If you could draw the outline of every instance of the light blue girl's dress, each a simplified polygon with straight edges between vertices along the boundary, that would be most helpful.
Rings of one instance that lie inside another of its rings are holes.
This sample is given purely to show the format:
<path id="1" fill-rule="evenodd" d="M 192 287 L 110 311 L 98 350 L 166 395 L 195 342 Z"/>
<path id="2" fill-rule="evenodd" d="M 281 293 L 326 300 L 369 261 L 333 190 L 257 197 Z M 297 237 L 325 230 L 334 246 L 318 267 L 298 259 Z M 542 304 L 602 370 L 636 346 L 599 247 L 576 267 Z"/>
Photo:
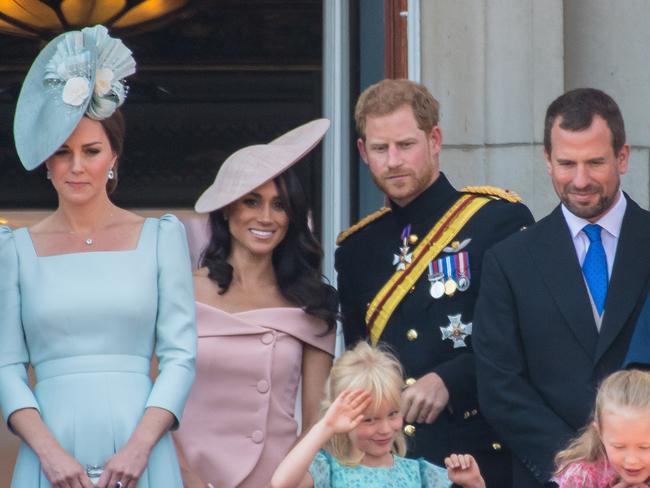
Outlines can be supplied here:
<path id="1" fill-rule="evenodd" d="M 393 455 L 394 463 L 392 467 L 370 467 L 359 465 L 353 467 L 342 465 L 327 451 L 321 449 L 312 462 L 309 471 L 313 479 L 315 488 L 444 488 L 448 488 L 452 485 L 447 476 L 447 471 L 422 459 L 415 460 Z"/>
<path id="2" fill-rule="evenodd" d="M 160 219 L 145 219 L 136 250 L 131 251 L 87 252 L 38 257 L 26 227 L 14 231 L 0 226 L 0 405 L 5 421 L 19 408 L 36 408 L 62 447 L 83 465 L 102 465 L 127 442 L 147 407 L 154 406 L 168 410 L 179 420 L 194 376 L 194 361 L 196 346 L 195 318 L 189 254 L 183 225 L 173 216 L 167 214 Z M 138 484 L 138 488 L 178 488 L 182 486 L 176 455 L 170 435 L 166 433 L 152 450 L 147 467 Z M 24 442 L 20 448 L 12 483 L 15 488 L 46 488 L 51 486 L 40 469 L 39 459 Z M 155 350 L 159 363 L 159 372 L 153 386 L 149 376 L 151 357 Z M 36 378 L 34 392 L 29 388 L 26 367 L 29 362 L 33 366 Z"/>

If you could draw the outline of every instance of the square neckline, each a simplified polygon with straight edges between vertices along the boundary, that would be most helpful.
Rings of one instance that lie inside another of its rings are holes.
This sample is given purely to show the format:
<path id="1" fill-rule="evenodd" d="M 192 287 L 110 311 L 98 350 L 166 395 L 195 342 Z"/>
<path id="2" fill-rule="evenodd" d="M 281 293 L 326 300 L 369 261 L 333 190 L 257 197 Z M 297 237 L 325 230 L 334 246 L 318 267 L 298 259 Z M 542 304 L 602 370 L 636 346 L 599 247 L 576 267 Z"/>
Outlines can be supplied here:
<path id="1" fill-rule="evenodd" d="M 36 247 L 29 229 L 28 227 L 23 227 L 24 233 L 34 257 L 38 259 L 43 259 L 60 257 L 65 256 L 88 255 L 109 254 L 130 253 L 134 253 L 140 250 L 142 243 L 144 239 L 145 229 L 149 221 L 156 220 L 150 217 L 145 217 L 139 231 L 138 239 L 136 245 L 133 249 L 119 250 L 86 251 L 80 251 L 47 255 L 39 255 L 37 252 Z"/>

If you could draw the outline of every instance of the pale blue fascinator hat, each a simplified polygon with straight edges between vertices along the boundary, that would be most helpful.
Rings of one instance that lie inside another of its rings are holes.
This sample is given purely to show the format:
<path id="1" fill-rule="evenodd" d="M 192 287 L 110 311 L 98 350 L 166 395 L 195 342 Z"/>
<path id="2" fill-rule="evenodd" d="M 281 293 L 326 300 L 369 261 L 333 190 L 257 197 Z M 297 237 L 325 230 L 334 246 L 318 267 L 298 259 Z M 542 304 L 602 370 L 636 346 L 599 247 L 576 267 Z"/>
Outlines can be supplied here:
<path id="1" fill-rule="evenodd" d="M 24 167 L 28 170 L 36 168 L 55 152 L 70 136 L 84 115 L 95 120 L 102 120 L 111 116 L 125 100 L 128 91 L 123 79 L 135 72 L 136 64 L 129 49 L 118 39 L 110 37 L 105 26 L 98 25 L 81 30 L 64 33 L 49 42 L 36 58 L 25 79 L 18 99 L 14 122 L 14 136 L 17 153 Z"/>

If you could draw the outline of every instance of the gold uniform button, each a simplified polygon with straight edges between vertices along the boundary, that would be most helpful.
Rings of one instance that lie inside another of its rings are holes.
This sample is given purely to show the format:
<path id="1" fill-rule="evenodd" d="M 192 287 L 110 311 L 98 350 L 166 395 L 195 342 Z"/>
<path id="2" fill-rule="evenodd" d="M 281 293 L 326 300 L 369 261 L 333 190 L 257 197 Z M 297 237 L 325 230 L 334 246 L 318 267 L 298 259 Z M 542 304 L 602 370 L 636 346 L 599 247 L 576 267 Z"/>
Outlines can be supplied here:
<path id="1" fill-rule="evenodd" d="M 415 384 L 417 380 L 414 378 L 410 377 L 405 380 L 406 387 L 407 386 L 411 386 Z"/>
<path id="2" fill-rule="evenodd" d="M 464 420 L 465 419 L 468 419 L 470 416 L 471 415 L 469 411 L 465 411 L 463 415 Z"/>
<path id="3" fill-rule="evenodd" d="M 415 425 L 407 424 L 403 429 L 404 434 L 410 437 L 412 437 L 415 435 L 416 431 Z"/>
<path id="4" fill-rule="evenodd" d="M 495 442 L 491 444 L 494 451 L 498 451 L 502 449 L 501 443 Z"/>
<path id="5" fill-rule="evenodd" d="M 408 242 L 412 245 L 417 243 L 419 239 L 417 235 L 415 234 L 410 234 L 408 238 Z"/>
<path id="6" fill-rule="evenodd" d="M 406 337 L 408 341 L 415 341 L 418 337 L 418 333 L 416 329 L 409 329 L 406 334 Z"/>

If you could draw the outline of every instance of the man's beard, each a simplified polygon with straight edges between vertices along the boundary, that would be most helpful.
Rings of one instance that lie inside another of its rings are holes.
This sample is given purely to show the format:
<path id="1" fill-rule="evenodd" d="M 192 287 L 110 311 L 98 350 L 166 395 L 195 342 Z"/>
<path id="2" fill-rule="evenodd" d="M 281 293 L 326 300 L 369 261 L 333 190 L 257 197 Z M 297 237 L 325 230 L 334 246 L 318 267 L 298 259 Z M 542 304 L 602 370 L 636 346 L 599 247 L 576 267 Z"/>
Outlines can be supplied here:
<path id="1" fill-rule="evenodd" d="M 593 186 L 587 187 L 586 192 L 589 193 L 589 192 L 600 195 L 596 203 L 589 206 L 583 206 L 572 203 L 568 196 L 572 193 L 578 193 L 573 186 L 567 187 L 566 191 L 560 195 L 560 199 L 570 212 L 575 215 L 586 220 L 589 220 L 602 215 L 612 207 L 619 190 L 620 184 L 617 184 L 615 191 L 608 195 L 604 193 L 601 186 Z"/>

